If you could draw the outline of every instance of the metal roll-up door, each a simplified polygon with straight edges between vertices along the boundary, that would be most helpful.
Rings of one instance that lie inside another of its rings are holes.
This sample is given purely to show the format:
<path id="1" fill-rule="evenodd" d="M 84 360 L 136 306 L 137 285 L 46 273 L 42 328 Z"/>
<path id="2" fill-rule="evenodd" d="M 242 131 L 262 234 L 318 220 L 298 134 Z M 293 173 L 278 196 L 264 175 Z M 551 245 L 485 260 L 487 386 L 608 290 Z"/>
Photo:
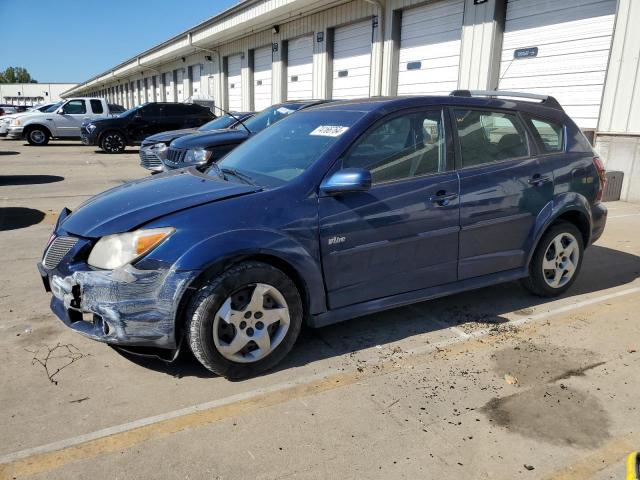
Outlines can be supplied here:
<path id="1" fill-rule="evenodd" d="M 228 105 L 228 109 L 234 111 L 242 111 L 242 85 L 241 78 L 242 60 L 241 55 L 228 56 L 227 65 L 227 85 Z"/>
<path id="2" fill-rule="evenodd" d="M 398 95 L 447 94 L 458 88 L 458 81 L 464 8 L 464 0 L 449 0 L 433 3 L 420 7 L 408 9 L 402 11 L 401 34 L 398 75 Z"/>
<path id="3" fill-rule="evenodd" d="M 176 79 L 176 98 L 178 102 L 184 102 L 184 74 L 183 69 L 177 69 L 175 77 Z"/>
<path id="4" fill-rule="evenodd" d="M 254 106 L 254 110 L 259 111 L 272 105 L 272 47 L 268 46 L 254 50 Z"/>
<path id="5" fill-rule="evenodd" d="M 567 0 L 560 2 L 532 2 L 525 0 L 509 0 L 507 7 L 499 86 L 502 89 L 554 95 L 581 128 L 591 129 L 596 128 L 598 119 L 615 22 L 616 0 Z"/>
<path id="6" fill-rule="evenodd" d="M 173 74 L 172 72 L 168 72 L 164 74 L 165 101 L 170 102 L 176 101 L 175 100 L 172 86 L 173 84 Z"/>
<path id="7" fill-rule="evenodd" d="M 287 99 L 291 100 L 306 99 L 311 99 L 313 95 L 313 36 L 311 35 L 288 41 L 287 91 Z"/>
<path id="8" fill-rule="evenodd" d="M 372 36 L 372 20 L 367 20 L 359 23 L 336 28 L 334 33 L 333 60 L 332 99 L 343 99 L 368 97 L 370 92 Z"/>
<path id="9" fill-rule="evenodd" d="M 201 64 L 197 64 L 192 66 L 191 70 L 192 72 L 192 84 L 191 88 L 192 92 L 192 96 L 201 96 L 201 86 L 202 66 Z"/>

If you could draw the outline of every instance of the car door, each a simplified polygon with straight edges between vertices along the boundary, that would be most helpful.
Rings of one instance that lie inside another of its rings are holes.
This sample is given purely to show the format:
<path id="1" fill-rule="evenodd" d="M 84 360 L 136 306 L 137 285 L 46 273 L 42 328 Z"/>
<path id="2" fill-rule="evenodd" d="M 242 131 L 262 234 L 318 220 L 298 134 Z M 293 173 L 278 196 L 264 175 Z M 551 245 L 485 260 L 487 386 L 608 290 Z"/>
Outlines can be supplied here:
<path id="1" fill-rule="evenodd" d="M 388 116 L 368 130 L 348 151 L 340 161 L 340 168 L 367 168 L 372 174 L 373 185 L 368 191 L 348 193 L 338 196 L 321 196 L 319 200 L 319 224 L 322 261 L 330 309 L 456 281 L 457 271 L 459 219 L 458 178 L 452 167 L 452 141 L 445 121 L 446 113 L 439 109 L 414 110 Z"/>
<path id="2" fill-rule="evenodd" d="M 172 130 L 170 123 L 167 119 L 166 110 L 167 106 L 164 104 L 152 103 L 145 106 L 143 116 L 145 125 L 145 129 L 141 139 L 154 134 L 170 130 Z"/>
<path id="3" fill-rule="evenodd" d="M 460 280 L 525 267 L 528 247 L 538 214 L 553 198 L 553 168 L 535 156 L 535 148 L 530 140 L 519 115 L 512 111 L 455 108 L 451 110 L 456 130 L 458 156 L 458 172 L 460 180 L 460 214 L 461 218 L 459 276 Z"/>
<path id="4" fill-rule="evenodd" d="M 134 143 L 138 143 L 148 136 L 154 133 L 152 126 L 155 120 L 153 115 L 155 110 L 153 105 L 147 105 L 140 107 L 129 121 L 126 127 L 127 137 Z"/>
<path id="5" fill-rule="evenodd" d="M 73 99 L 64 104 L 53 118 L 57 137 L 80 137 L 80 128 L 83 122 L 90 119 L 90 115 L 86 100 L 82 99 Z"/>
<path id="6" fill-rule="evenodd" d="M 103 118 L 106 116 L 105 113 L 103 103 L 100 99 L 91 99 L 89 102 L 91 110 L 89 117 L 93 120 Z"/>

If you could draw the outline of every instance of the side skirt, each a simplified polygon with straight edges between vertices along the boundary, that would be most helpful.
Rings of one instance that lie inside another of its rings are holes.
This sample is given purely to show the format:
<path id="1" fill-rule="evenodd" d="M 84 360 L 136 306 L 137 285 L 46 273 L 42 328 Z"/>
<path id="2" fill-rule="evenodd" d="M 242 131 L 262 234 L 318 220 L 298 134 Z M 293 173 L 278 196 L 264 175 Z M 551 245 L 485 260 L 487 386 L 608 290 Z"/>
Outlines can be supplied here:
<path id="1" fill-rule="evenodd" d="M 525 267 L 468 279 L 456 282 L 382 298 L 343 307 L 312 316 L 308 319 L 308 323 L 311 327 L 318 328 L 358 317 L 386 310 L 462 292 L 520 279 L 528 276 L 528 268 Z"/>

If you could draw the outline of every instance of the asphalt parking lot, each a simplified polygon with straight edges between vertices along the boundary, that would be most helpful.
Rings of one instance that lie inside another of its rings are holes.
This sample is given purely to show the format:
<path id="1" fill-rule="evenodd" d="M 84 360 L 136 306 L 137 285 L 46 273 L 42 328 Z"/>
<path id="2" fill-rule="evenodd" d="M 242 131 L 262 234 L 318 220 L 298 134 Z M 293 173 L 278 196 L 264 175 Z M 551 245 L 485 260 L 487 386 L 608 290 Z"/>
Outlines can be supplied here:
<path id="1" fill-rule="evenodd" d="M 89 196 L 146 174 L 138 165 L 137 148 L 116 156 L 99 153 L 76 142 L 52 142 L 48 147 L 30 147 L 19 141 L 0 140 L 0 257 L 3 266 L 0 281 L 0 478 L 183 478 L 187 479 L 364 478 L 555 478 L 560 479 L 623 478 L 625 455 L 640 448 L 640 350 L 640 205 L 610 202 L 608 227 L 599 242 L 587 251 L 580 278 L 566 296 L 548 302 L 531 296 L 515 282 L 390 311 L 313 331 L 306 330 L 291 355 L 274 371 L 240 383 L 214 377 L 186 352 L 173 364 L 127 356 L 71 332 L 51 314 L 36 266 L 60 208 L 75 208 Z"/>

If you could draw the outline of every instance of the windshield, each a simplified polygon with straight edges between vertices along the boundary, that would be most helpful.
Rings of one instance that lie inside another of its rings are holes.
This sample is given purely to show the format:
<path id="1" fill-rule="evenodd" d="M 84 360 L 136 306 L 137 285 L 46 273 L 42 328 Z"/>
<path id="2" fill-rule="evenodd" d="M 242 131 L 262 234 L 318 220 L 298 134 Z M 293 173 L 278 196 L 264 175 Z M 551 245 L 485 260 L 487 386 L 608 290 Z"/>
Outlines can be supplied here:
<path id="1" fill-rule="evenodd" d="M 118 117 L 122 117 L 120 118 L 126 117 L 131 114 L 132 114 L 138 110 L 143 106 L 141 105 L 129 109 L 119 114 Z"/>
<path id="2" fill-rule="evenodd" d="M 198 130 L 201 131 L 208 131 L 218 129 L 224 129 L 228 128 L 236 122 L 234 118 L 228 115 L 224 115 L 213 120 L 201 126 Z M 242 119 L 242 115 L 235 115 L 237 118 Z"/>
<path id="3" fill-rule="evenodd" d="M 51 113 L 56 111 L 62 104 L 64 102 L 59 102 L 57 103 L 52 105 L 44 111 L 47 113 Z"/>
<path id="4" fill-rule="evenodd" d="M 244 122 L 246 126 L 251 132 L 256 133 L 261 131 L 304 106 L 304 104 L 298 103 L 293 103 L 289 104 L 283 104 L 267 108 L 249 120 Z"/>
<path id="5" fill-rule="evenodd" d="M 342 111 L 305 111 L 285 119 L 234 149 L 217 164 L 223 172 L 230 169 L 255 179 L 275 180 L 275 184 L 282 184 L 292 180 L 300 175 L 308 168 L 359 119 L 363 116 L 364 112 Z M 207 172 L 212 176 L 217 174 L 214 168 Z"/>

